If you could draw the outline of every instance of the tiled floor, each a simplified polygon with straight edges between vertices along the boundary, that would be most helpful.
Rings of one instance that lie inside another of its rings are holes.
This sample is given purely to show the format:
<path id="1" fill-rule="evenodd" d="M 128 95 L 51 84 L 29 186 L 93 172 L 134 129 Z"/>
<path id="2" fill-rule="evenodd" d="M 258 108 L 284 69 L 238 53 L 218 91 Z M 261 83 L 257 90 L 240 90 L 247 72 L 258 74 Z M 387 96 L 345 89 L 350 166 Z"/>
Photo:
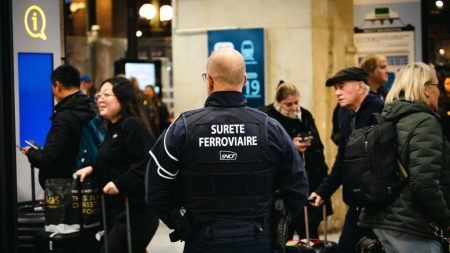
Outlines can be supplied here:
<path id="1" fill-rule="evenodd" d="M 171 231 L 161 222 L 158 229 L 149 246 L 147 249 L 149 253 L 182 253 L 183 249 L 184 243 L 178 241 L 178 242 L 171 243 L 169 239 L 169 234 Z M 339 237 L 340 233 L 334 233 L 328 235 L 328 240 L 332 241 L 337 242 Z"/>

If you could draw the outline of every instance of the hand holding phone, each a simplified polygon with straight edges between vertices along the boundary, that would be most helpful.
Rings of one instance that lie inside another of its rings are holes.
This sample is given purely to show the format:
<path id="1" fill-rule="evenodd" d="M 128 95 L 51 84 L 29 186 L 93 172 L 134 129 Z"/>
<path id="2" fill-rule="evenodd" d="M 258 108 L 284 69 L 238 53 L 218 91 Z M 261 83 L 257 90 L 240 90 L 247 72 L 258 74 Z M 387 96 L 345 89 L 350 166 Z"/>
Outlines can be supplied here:
<path id="1" fill-rule="evenodd" d="M 16 147 L 21 151 L 22 151 L 22 147 L 16 144 Z"/>
<path id="2" fill-rule="evenodd" d="M 41 150 L 43 148 L 33 140 L 25 140 L 25 144 L 26 143 L 30 146 L 35 149 Z"/>

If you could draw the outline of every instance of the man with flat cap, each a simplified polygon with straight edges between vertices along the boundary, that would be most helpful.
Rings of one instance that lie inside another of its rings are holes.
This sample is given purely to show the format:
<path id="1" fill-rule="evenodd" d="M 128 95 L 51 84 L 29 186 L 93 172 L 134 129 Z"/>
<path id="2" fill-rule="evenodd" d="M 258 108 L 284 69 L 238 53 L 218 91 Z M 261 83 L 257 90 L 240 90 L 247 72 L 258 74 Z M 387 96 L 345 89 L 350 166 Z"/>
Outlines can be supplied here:
<path id="1" fill-rule="evenodd" d="M 148 204 L 170 228 L 174 228 L 176 233 L 171 236 L 172 241 L 180 239 L 185 241 L 184 253 L 245 253 L 249 252 L 272 253 L 270 218 L 274 204 L 274 191 L 279 190 L 292 216 L 296 216 L 302 209 L 308 195 L 308 182 L 303 163 L 289 136 L 278 122 L 261 111 L 247 107 L 245 98 L 241 91 L 246 82 L 245 63 L 241 54 L 233 49 L 225 48 L 214 52 L 208 60 L 204 77 L 209 95 L 203 108 L 183 113 L 163 132 L 150 152 L 151 157 L 146 174 L 146 200 Z"/>
<path id="2" fill-rule="evenodd" d="M 381 113 L 383 106 L 383 101 L 375 95 L 369 93 L 370 88 L 367 84 L 367 80 L 368 74 L 362 68 L 351 67 L 342 70 L 326 81 L 326 87 L 334 86 L 336 95 L 339 105 L 346 110 L 340 110 L 339 121 L 339 127 L 341 136 L 338 147 L 338 153 L 330 174 L 316 190 L 309 196 L 315 198 L 314 206 L 319 206 L 335 192 L 342 184 L 345 176 L 343 172 L 343 162 L 346 143 L 348 138 L 353 130 L 363 127 L 371 125 L 375 123 L 371 117 L 372 113 Z M 352 200 L 345 191 L 344 187 L 343 196 L 344 201 L 349 207 L 338 245 L 337 253 L 347 253 L 356 252 L 355 246 L 362 236 L 372 235 L 372 230 L 365 228 L 357 227 L 358 218 L 360 211 L 359 207 L 352 204 Z"/>

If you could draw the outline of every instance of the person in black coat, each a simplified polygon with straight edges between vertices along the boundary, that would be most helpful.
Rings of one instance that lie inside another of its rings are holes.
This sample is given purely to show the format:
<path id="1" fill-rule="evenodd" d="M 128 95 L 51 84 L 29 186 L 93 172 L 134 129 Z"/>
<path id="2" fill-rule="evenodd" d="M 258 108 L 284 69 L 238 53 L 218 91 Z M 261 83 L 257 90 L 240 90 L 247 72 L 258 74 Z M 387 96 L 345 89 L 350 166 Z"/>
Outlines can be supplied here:
<path id="1" fill-rule="evenodd" d="M 382 100 L 378 97 L 369 93 L 369 88 L 367 85 L 367 72 L 360 68 L 352 67 L 341 70 L 326 81 L 326 87 L 334 86 L 336 95 L 339 105 L 345 109 L 340 110 L 339 121 L 339 128 L 341 137 L 339 141 L 338 153 L 330 174 L 324 180 L 321 184 L 310 196 L 316 199 L 312 205 L 317 206 L 321 205 L 324 199 L 329 199 L 334 192 L 343 184 L 343 180 L 346 176 L 344 170 L 344 159 L 346 143 L 352 131 L 359 128 L 372 125 L 375 121 L 372 116 L 372 113 L 380 113 L 384 105 Z M 358 227 L 357 224 L 361 208 L 355 206 L 344 185 L 343 192 L 343 197 L 344 201 L 349 207 L 339 241 L 337 251 L 339 253 L 348 253 L 355 252 L 357 242 L 364 236 L 373 236 L 371 229 Z"/>
<path id="2" fill-rule="evenodd" d="M 125 207 L 125 198 L 129 201 L 131 236 L 133 252 L 144 252 L 158 226 L 158 219 L 145 203 L 144 198 L 144 176 L 147 163 L 150 157 L 147 151 L 151 148 L 155 141 L 149 130 L 130 81 L 124 78 L 119 77 L 109 79 L 103 82 L 96 97 L 99 113 L 109 123 L 108 130 L 103 143 L 100 147 L 97 163 L 94 167 L 89 166 L 77 171 L 81 181 L 92 173 L 97 174 L 105 196 L 108 244 L 109 252 L 127 252 L 127 241 Z"/>
<path id="3" fill-rule="evenodd" d="M 297 149 L 303 160 L 307 174 L 309 183 L 309 191 L 312 192 L 319 186 L 327 175 L 328 168 L 325 162 L 325 158 L 323 152 L 324 147 L 322 143 L 312 115 L 308 110 L 300 106 L 300 95 L 295 85 L 290 83 L 280 82 L 277 88 L 275 102 L 265 107 L 264 110 L 267 114 L 278 121 L 290 136 L 293 144 Z M 323 217 L 322 208 L 308 206 L 310 238 L 319 238 L 318 228 Z M 303 212 L 297 216 L 293 218 L 289 230 L 289 237 L 292 238 L 296 230 L 301 239 L 306 237 L 304 218 Z M 327 202 L 327 215 L 332 214 L 331 204 Z"/>
<path id="4" fill-rule="evenodd" d="M 78 153 L 81 134 L 81 126 L 93 118 L 96 114 L 95 109 L 95 105 L 91 103 L 90 99 L 80 91 L 80 74 L 78 70 L 70 65 L 61 65 L 53 71 L 51 76 L 52 90 L 55 99 L 57 103 L 54 108 L 53 114 L 51 117 L 52 124 L 50 130 L 47 134 L 45 144 L 42 150 L 29 147 L 23 147 L 22 151 L 27 157 L 32 166 L 39 169 L 39 183 L 43 189 L 45 185 L 46 178 L 71 178 L 76 169 L 76 158 Z"/>

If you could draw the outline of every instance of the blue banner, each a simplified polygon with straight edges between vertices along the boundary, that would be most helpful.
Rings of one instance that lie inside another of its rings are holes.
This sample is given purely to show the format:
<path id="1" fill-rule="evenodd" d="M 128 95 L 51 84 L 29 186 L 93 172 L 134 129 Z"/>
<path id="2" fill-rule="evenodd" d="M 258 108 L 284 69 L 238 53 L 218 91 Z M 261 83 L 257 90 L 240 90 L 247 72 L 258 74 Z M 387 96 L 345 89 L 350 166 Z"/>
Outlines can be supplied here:
<path id="1" fill-rule="evenodd" d="M 264 68 L 265 64 L 264 49 L 264 31 L 261 27 L 256 29 L 244 29 L 208 31 L 208 49 L 209 55 L 215 50 L 226 47 L 230 47 L 235 49 L 243 55 L 245 61 L 248 80 L 242 91 L 248 100 L 247 105 L 251 107 L 259 107 L 264 105 L 264 100 L 265 92 L 264 94 L 265 75 Z"/>

